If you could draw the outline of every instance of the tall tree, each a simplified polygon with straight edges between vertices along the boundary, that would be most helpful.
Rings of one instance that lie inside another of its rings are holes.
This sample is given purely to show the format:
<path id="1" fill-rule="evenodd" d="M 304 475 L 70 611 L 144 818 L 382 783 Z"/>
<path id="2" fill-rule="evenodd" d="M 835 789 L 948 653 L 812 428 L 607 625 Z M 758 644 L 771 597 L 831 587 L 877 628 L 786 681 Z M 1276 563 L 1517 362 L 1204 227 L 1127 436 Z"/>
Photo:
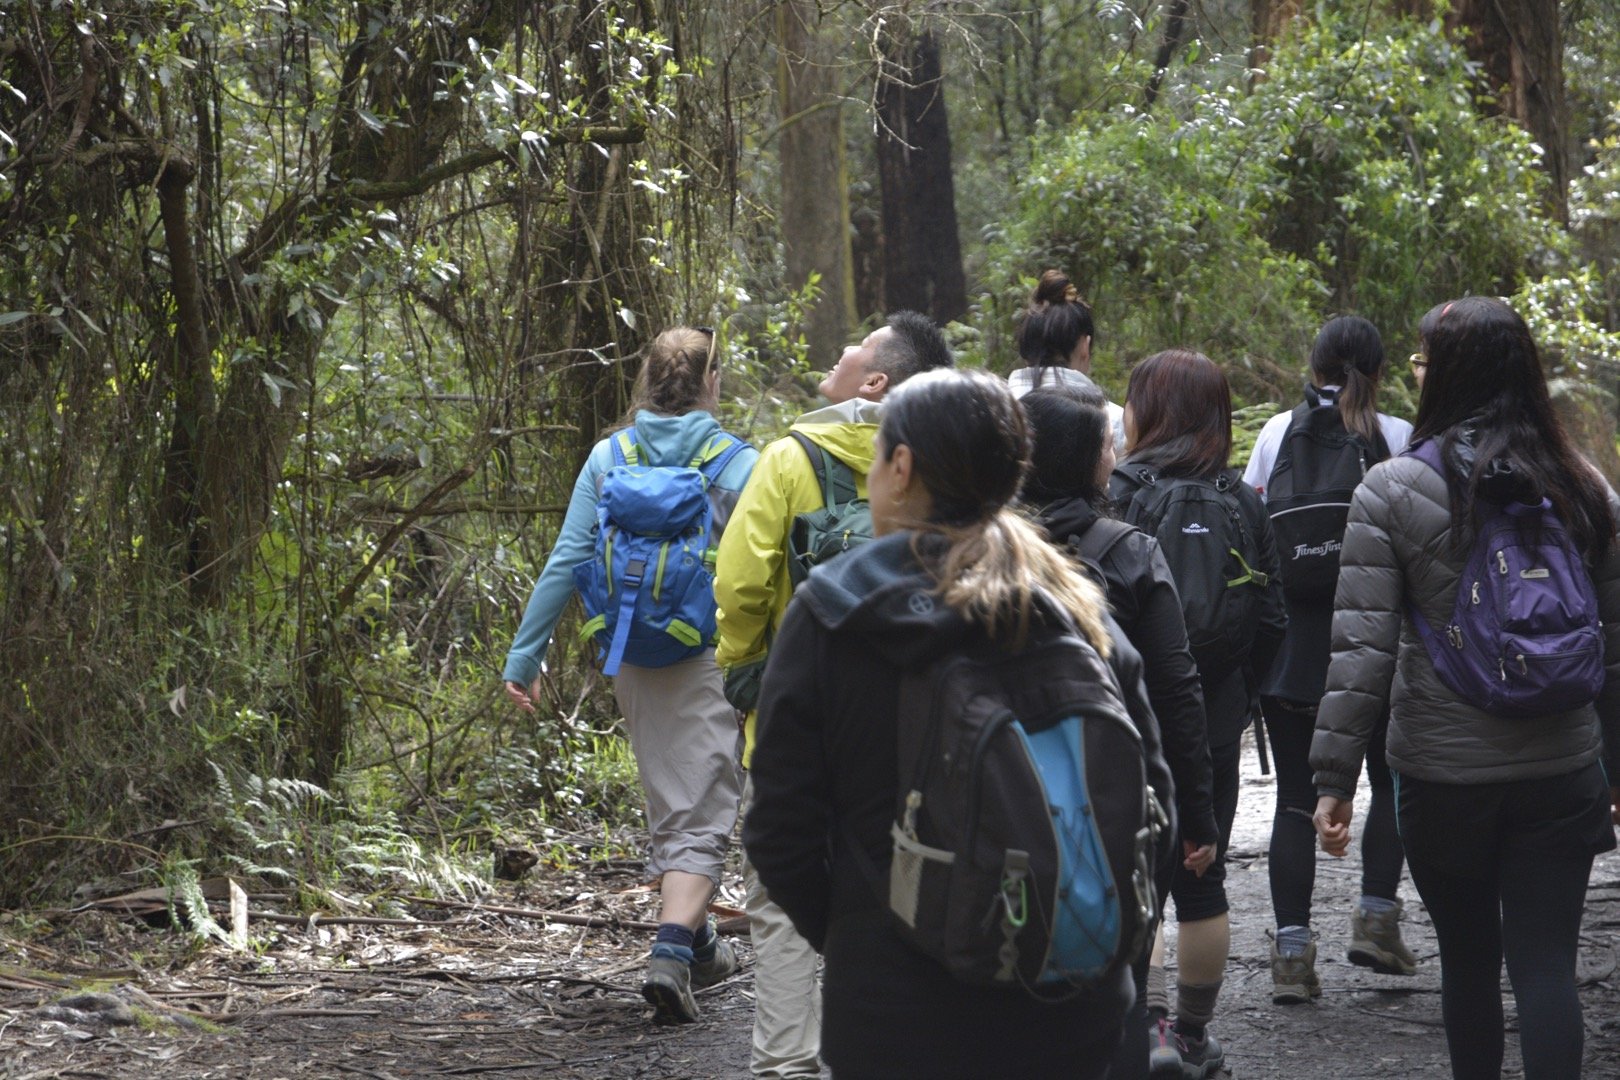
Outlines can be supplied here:
<path id="1" fill-rule="evenodd" d="M 835 80 L 837 52 L 830 27 L 823 27 L 820 5 L 812 0 L 780 0 L 776 8 L 778 49 L 778 100 L 781 118 L 779 157 L 781 185 L 780 222 L 789 288 L 799 290 L 815 275 L 819 277 L 821 295 L 810 311 L 806 333 L 812 363 L 831 363 L 844 345 L 854 321 L 854 277 L 849 235 L 848 177 L 840 92 Z"/>
<path id="2" fill-rule="evenodd" d="M 1251 43 L 1249 65 L 1253 80 L 1258 81 L 1265 79 L 1265 70 L 1270 60 L 1271 48 L 1281 36 L 1289 21 L 1299 15 L 1299 0 L 1250 0 Z"/>
<path id="3" fill-rule="evenodd" d="M 1459 35 L 1495 94 L 1495 107 L 1525 128 L 1543 149 L 1543 166 L 1550 181 L 1547 199 L 1550 211 L 1561 221 L 1568 220 L 1569 138 L 1563 67 L 1562 25 L 1558 0 L 1454 0 L 1446 25 Z"/>
<path id="4" fill-rule="evenodd" d="M 958 234 L 950 138 L 939 39 L 927 28 L 907 38 L 890 39 L 876 90 L 877 146 L 881 191 L 884 305 L 890 310 L 909 309 L 925 312 L 941 323 L 960 317 L 967 309 L 965 278 Z"/>

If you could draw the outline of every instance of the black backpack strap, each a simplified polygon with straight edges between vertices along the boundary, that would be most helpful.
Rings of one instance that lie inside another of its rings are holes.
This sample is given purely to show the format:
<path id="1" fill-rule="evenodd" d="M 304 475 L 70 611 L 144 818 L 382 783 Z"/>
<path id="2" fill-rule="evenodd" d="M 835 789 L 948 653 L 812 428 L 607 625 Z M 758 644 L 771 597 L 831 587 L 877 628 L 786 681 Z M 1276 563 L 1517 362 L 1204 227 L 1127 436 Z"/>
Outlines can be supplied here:
<path id="1" fill-rule="evenodd" d="M 1129 534 L 1139 530 L 1129 523 L 1112 518 L 1100 517 L 1082 534 L 1072 535 L 1068 538 L 1068 544 L 1073 552 L 1084 562 L 1099 567 L 1110 551 Z"/>

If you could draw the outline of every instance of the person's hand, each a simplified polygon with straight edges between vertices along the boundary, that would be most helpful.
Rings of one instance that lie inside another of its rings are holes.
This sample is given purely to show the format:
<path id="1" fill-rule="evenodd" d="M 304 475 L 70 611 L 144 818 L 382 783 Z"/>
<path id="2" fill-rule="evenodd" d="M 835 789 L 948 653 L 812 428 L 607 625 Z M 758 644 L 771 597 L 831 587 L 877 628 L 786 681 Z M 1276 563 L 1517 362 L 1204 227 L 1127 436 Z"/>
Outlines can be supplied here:
<path id="1" fill-rule="evenodd" d="M 1347 854 L 1351 836 L 1352 801 L 1322 794 L 1312 819 L 1318 833 L 1321 848 L 1331 856 L 1342 857 Z"/>
<path id="2" fill-rule="evenodd" d="M 526 688 L 520 683 L 508 680 L 505 684 L 505 690 L 508 696 L 514 704 L 526 711 L 533 712 L 535 708 L 534 701 L 538 696 L 538 679 L 531 687 Z"/>
<path id="3" fill-rule="evenodd" d="M 1610 787 L 1611 801 L 1611 816 L 1612 822 L 1616 825 L 1620 825 L 1620 787 Z"/>
<path id="4" fill-rule="evenodd" d="M 1191 841 L 1183 840 L 1184 856 L 1183 867 L 1200 879 L 1215 860 L 1217 844 L 1210 844 L 1198 845 Z"/>

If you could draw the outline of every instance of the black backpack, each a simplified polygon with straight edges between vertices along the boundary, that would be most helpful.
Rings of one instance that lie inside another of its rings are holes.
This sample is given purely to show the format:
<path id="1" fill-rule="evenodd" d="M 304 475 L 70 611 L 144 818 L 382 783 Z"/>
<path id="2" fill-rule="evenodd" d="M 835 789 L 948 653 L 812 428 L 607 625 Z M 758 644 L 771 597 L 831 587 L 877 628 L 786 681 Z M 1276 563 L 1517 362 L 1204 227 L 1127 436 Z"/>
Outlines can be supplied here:
<path id="1" fill-rule="evenodd" d="M 823 495 L 823 506 L 819 509 L 796 515 L 790 529 L 787 565 L 791 582 L 795 587 L 807 577 L 812 568 L 872 539 L 874 535 L 868 500 L 858 498 L 854 473 L 849 466 L 798 431 L 789 434 L 800 444 L 810 461 Z"/>
<path id="2" fill-rule="evenodd" d="M 1295 409 L 1266 486 L 1266 502 L 1278 550 L 1282 585 L 1291 600 L 1320 603 L 1334 600 L 1342 543 L 1352 496 L 1370 466 L 1389 457 L 1388 447 L 1380 430 L 1373 445 L 1346 428 L 1334 398 L 1307 385 L 1306 400 Z"/>
<path id="3" fill-rule="evenodd" d="M 1261 569 L 1259 543 L 1243 517 L 1236 492 L 1241 482 L 1235 470 L 1223 470 L 1216 478 L 1162 477 L 1140 464 L 1119 465 L 1113 474 L 1135 490 L 1117 501 L 1123 518 L 1158 540 L 1182 601 L 1190 648 L 1201 672 L 1213 672 L 1246 659 L 1259 625 L 1262 592 L 1270 583 L 1270 575 Z"/>
<path id="4" fill-rule="evenodd" d="M 1013 653 L 979 635 L 970 644 L 902 678 L 898 722 L 899 782 L 887 905 L 899 921 L 901 935 L 966 983 L 1024 989 L 1042 997 L 1101 988 L 1140 955 L 1153 934 L 1158 908 L 1152 875 L 1166 821 L 1147 779 L 1143 747 L 1112 671 L 1088 642 L 1064 620 L 1063 628 L 1038 631 L 1026 647 Z"/>

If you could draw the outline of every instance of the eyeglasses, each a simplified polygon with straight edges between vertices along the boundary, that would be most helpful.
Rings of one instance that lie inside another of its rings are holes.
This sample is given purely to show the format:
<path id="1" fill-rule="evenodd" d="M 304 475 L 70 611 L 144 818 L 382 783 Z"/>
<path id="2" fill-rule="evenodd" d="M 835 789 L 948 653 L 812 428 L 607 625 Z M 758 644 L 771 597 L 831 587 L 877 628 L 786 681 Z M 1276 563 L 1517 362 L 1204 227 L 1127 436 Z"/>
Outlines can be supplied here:
<path id="1" fill-rule="evenodd" d="M 1421 374 L 1425 372 L 1430 363 L 1421 352 L 1414 352 L 1408 358 L 1411 366 L 1417 373 Z"/>
<path id="2" fill-rule="evenodd" d="M 715 328 L 708 326 L 697 326 L 693 328 L 709 336 L 710 342 L 703 371 L 706 377 L 713 369 L 716 357 L 717 343 L 717 334 Z"/>

